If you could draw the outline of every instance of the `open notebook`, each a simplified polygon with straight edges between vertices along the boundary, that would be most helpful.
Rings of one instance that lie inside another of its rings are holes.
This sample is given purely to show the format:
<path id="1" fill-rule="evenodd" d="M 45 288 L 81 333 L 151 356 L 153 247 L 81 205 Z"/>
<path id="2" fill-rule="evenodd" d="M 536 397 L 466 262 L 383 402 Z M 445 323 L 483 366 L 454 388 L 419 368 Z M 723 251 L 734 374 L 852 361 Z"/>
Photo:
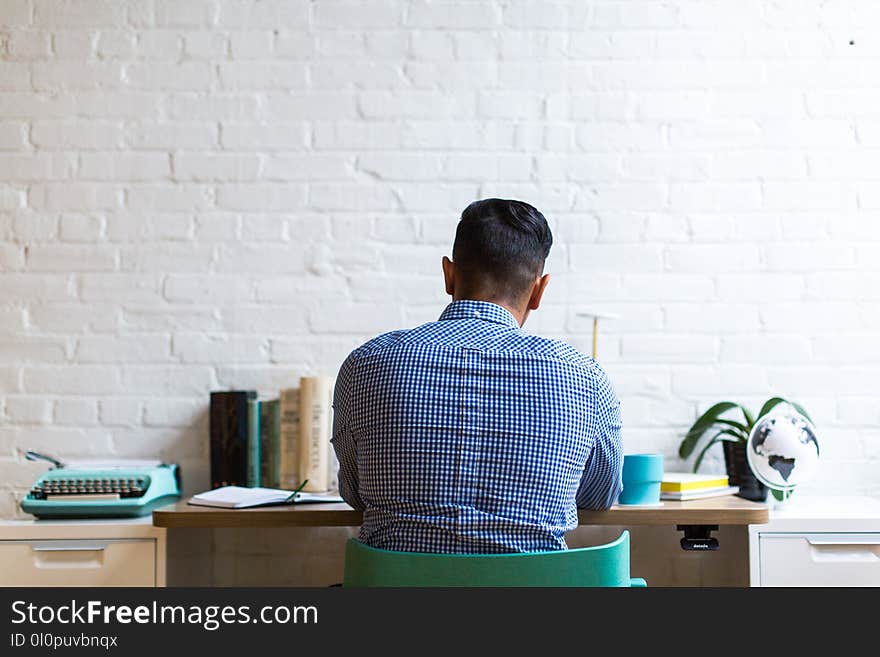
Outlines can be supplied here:
<path id="1" fill-rule="evenodd" d="M 226 486 L 198 494 L 192 497 L 188 503 L 194 505 L 217 507 L 235 509 L 271 505 L 288 504 L 341 502 L 344 500 L 336 493 L 312 493 L 256 487 Z"/>

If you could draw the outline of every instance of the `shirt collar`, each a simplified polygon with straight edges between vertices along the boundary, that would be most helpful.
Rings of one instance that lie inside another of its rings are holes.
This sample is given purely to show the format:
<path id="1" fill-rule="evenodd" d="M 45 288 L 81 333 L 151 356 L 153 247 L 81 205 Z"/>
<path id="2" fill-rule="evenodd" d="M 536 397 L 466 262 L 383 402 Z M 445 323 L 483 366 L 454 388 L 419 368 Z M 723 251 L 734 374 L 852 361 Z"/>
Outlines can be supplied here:
<path id="1" fill-rule="evenodd" d="M 450 303 L 439 317 L 439 321 L 461 319 L 478 319 L 518 328 L 519 324 L 510 311 L 499 305 L 490 302 L 473 300 L 459 300 Z"/>

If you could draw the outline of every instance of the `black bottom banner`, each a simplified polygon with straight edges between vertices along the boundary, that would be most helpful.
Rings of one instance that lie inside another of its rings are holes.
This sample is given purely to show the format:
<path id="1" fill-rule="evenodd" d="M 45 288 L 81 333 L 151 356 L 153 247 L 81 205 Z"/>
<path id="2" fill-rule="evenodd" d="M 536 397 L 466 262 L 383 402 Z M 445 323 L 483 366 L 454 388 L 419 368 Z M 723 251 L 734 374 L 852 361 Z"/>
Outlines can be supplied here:
<path id="1" fill-rule="evenodd" d="M 564 648 L 585 649 L 628 647 L 655 651 L 663 645 L 692 652 L 695 647 L 717 645 L 733 632 L 738 639 L 758 640 L 765 631 L 770 645 L 783 638 L 788 649 L 804 639 L 815 641 L 824 632 L 854 640 L 859 632 L 871 631 L 876 607 L 873 591 L 846 589 L 372 589 L 311 588 L 205 589 L 26 589 L 0 588 L 2 628 L 0 655 L 157 655 L 164 657 L 195 649 L 205 657 L 220 655 L 258 657 L 318 649 L 326 655 L 448 651 L 470 655 L 481 649 L 544 653 Z"/>

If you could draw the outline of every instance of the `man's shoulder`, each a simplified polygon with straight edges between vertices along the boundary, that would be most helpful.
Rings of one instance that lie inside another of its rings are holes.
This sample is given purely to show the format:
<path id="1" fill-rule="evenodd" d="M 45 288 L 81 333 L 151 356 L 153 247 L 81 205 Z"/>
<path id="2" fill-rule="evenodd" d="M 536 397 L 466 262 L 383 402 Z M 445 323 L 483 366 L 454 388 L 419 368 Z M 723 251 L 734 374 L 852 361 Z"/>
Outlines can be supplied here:
<path id="1" fill-rule="evenodd" d="M 610 403 L 615 403 L 617 398 L 610 378 L 601 365 L 591 356 L 579 350 L 572 345 L 562 340 L 548 337 L 529 335 L 529 350 L 536 354 L 541 358 L 563 364 L 564 370 L 559 374 L 570 381 L 584 387 L 591 395 L 596 395 Z"/>
<path id="2" fill-rule="evenodd" d="M 399 344 L 409 331 L 406 329 L 400 329 L 381 334 L 369 340 L 352 351 L 349 356 L 349 359 L 354 359 L 376 353 Z"/>
<path id="3" fill-rule="evenodd" d="M 590 356 L 582 352 L 570 344 L 560 339 L 525 333 L 522 333 L 522 337 L 520 347 L 522 351 L 534 353 L 535 355 L 561 361 L 590 370 L 598 367 L 596 361 Z"/>
<path id="4" fill-rule="evenodd" d="M 478 345 L 494 352 L 508 352 L 512 356 L 525 356 L 562 362 L 587 374 L 603 375 L 604 373 L 594 359 L 563 340 L 531 334 L 518 329 L 498 341 L 492 341 L 492 345 Z M 447 349 L 454 346 L 458 341 L 449 339 L 442 331 L 442 322 L 430 322 L 414 328 L 396 330 L 381 334 L 371 339 L 352 351 L 348 359 L 353 360 L 387 353 L 415 344 L 423 346 L 433 345 Z"/>

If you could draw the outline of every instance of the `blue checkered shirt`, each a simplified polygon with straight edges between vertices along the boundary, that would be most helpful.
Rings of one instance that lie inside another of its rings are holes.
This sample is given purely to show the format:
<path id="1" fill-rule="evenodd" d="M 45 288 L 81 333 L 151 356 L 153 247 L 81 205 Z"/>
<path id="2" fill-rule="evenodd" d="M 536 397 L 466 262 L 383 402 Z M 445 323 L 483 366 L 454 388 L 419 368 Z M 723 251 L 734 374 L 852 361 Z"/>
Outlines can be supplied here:
<path id="1" fill-rule="evenodd" d="M 352 352 L 341 367 L 335 388 L 333 442 L 339 462 L 340 494 L 351 506 L 365 511 L 359 539 L 369 545 L 390 550 L 444 553 L 500 553 L 566 549 L 564 534 L 577 526 L 577 508 L 603 509 L 613 504 L 621 489 L 621 451 L 619 402 L 604 371 L 593 360 L 563 342 L 526 334 L 509 311 L 493 303 L 464 300 L 451 303 L 436 322 L 379 336 Z"/>

